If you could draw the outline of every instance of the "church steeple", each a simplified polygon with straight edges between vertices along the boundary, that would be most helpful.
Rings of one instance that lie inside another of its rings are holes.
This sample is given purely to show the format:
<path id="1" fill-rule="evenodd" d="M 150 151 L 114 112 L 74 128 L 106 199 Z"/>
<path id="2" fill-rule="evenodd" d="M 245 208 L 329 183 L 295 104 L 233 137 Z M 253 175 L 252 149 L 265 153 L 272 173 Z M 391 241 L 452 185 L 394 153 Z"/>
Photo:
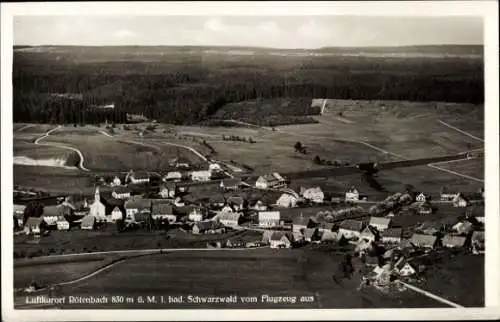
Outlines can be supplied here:
<path id="1" fill-rule="evenodd" d="M 100 202 L 100 197 L 99 186 L 96 186 L 95 195 L 94 202 Z"/>

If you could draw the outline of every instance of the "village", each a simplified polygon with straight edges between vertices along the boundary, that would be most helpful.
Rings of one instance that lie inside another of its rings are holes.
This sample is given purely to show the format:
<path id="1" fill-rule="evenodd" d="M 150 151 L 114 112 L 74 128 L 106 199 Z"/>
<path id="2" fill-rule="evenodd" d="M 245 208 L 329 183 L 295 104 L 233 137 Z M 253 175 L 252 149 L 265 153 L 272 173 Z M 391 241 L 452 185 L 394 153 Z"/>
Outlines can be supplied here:
<path id="1" fill-rule="evenodd" d="M 264 174 L 253 182 L 235 177 L 215 180 L 224 172 L 218 164 L 212 162 L 207 170 L 167 172 L 161 179 L 159 184 L 152 185 L 152 174 L 145 171 L 131 171 L 123 176 L 115 176 L 98 180 L 93 198 L 71 195 L 61 198 L 57 205 L 44 205 L 40 203 L 25 205 L 14 204 L 14 235 L 26 235 L 40 240 L 54 232 L 72 234 L 77 230 L 94 232 L 111 231 L 118 233 L 140 231 L 180 231 L 190 236 L 222 235 L 231 231 L 256 231 L 254 240 L 241 240 L 237 237 L 214 239 L 205 246 L 209 248 L 244 248 L 267 247 L 278 249 L 320 246 L 343 249 L 346 253 L 353 254 L 364 262 L 364 275 L 360 285 L 372 285 L 383 288 L 395 281 L 417 278 L 424 273 L 426 266 L 420 264 L 422 256 L 429 256 L 435 251 L 442 249 L 480 254 L 484 254 L 484 207 L 484 190 L 477 191 L 472 201 L 460 192 L 441 190 L 439 200 L 434 201 L 426 192 L 404 191 L 389 195 L 385 200 L 371 201 L 361 194 L 356 187 L 351 187 L 341 196 L 327 198 L 320 187 L 300 187 L 298 192 L 289 187 L 290 182 L 278 173 Z M 458 215 L 451 217 L 439 216 L 442 206 Z M 206 190 L 203 197 L 196 192 L 201 188 Z M 189 164 L 180 163 L 180 167 L 188 168 Z M 479 208 L 483 211 L 471 211 Z"/>

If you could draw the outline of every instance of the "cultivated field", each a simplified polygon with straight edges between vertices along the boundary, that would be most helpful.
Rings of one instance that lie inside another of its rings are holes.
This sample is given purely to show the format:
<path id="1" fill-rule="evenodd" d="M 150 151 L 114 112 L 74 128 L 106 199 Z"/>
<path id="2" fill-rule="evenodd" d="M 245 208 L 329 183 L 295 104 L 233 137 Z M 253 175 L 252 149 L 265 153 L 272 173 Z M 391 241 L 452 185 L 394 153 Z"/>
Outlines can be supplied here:
<path id="1" fill-rule="evenodd" d="M 436 164 L 436 166 L 466 175 L 480 179 L 484 181 L 484 171 L 485 167 L 484 158 L 477 158 L 473 159 L 455 162 L 444 163 L 440 164 Z"/>

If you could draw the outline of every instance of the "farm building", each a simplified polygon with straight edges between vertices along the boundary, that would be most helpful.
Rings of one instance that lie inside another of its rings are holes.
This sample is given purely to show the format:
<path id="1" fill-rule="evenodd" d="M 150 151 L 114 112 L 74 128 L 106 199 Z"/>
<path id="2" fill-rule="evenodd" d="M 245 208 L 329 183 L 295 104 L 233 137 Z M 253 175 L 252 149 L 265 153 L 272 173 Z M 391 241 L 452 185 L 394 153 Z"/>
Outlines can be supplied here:
<path id="1" fill-rule="evenodd" d="M 300 231 L 304 229 L 317 227 L 316 226 L 318 225 L 316 221 L 311 217 L 305 217 L 301 214 L 302 215 L 293 218 L 292 221 L 292 230 L 295 231 Z"/>
<path id="2" fill-rule="evenodd" d="M 226 213 L 223 212 L 219 214 L 217 218 L 218 218 L 219 222 L 225 226 L 233 227 L 238 226 L 241 215 L 240 213 L 232 213 L 234 212 Z"/>
<path id="3" fill-rule="evenodd" d="M 214 207 L 218 207 L 216 208 L 223 207 L 224 207 L 226 203 L 226 201 L 223 195 L 215 195 L 210 197 L 210 204 Z"/>
<path id="4" fill-rule="evenodd" d="M 70 228 L 70 223 L 66 220 L 64 216 L 59 216 L 59 217 L 56 224 L 57 226 L 57 230 L 69 230 Z"/>
<path id="5" fill-rule="evenodd" d="M 131 199 L 126 202 L 125 203 L 126 217 L 129 221 L 130 220 L 132 219 L 134 215 L 138 213 L 151 212 L 151 200 L 147 199 Z"/>
<path id="6" fill-rule="evenodd" d="M 57 224 L 58 217 L 60 216 L 60 212 L 61 208 L 58 204 L 58 206 L 45 206 L 43 209 L 43 213 L 42 218 L 45 223 L 49 226 L 53 226 Z"/>
<path id="7" fill-rule="evenodd" d="M 279 174 L 275 172 L 276 173 L 268 174 L 259 177 L 255 184 L 256 188 L 261 189 L 277 189 L 284 188 L 286 185 L 285 179 Z"/>
<path id="8" fill-rule="evenodd" d="M 203 170 L 199 171 L 192 171 L 190 176 L 192 181 L 202 182 L 206 182 L 210 180 L 211 178 L 211 172 L 207 170 Z"/>
<path id="9" fill-rule="evenodd" d="M 483 254 L 485 250 L 485 240 L 484 231 L 474 231 L 471 238 L 472 250 L 474 254 Z"/>
<path id="10" fill-rule="evenodd" d="M 244 208 L 245 200 L 243 197 L 237 196 L 232 196 L 228 198 L 227 202 L 233 210 L 238 211 L 242 210 Z"/>
<path id="11" fill-rule="evenodd" d="M 402 229 L 400 228 L 389 228 L 382 233 L 382 242 L 385 243 L 400 243 L 402 238 Z"/>
<path id="12" fill-rule="evenodd" d="M 324 199 L 324 194 L 320 187 L 312 187 L 314 188 L 305 189 L 305 190 L 301 192 L 302 197 L 307 200 L 309 200 L 315 203 L 323 203 Z"/>
<path id="13" fill-rule="evenodd" d="M 237 190 L 240 186 L 242 182 L 241 179 L 234 178 L 232 179 L 228 179 L 222 180 L 220 184 L 220 188 L 226 190 Z"/>
<path id="14" fill-rule="evenodd" d="M 110 222 L 114 222 L 117 220 L 122 220 L 124 216 L 125 210 L 124 208 L 119 206 L 115 206 L 107 218 L 107 221 Z"/>
<path id="15" fill-rule="evenodd" d="M 177 171 L 173 171 L 175 172 L 169 172 L 163 177 L 163 181 L 181 181 L 182 177 L 182 174 L 179 172 Z"/>
<path id="16" fill-rule="evenodd" d="M 465 246 L 466 241 L 466 237 L 458 236 L 447 234 L 442 239 L 442 246 L 450 248 L 460 248 Z"/>
<path id="17" fill-rule="evenodd" d="M 350 202 L 355 201 L 359 201 L 359 192 L 355 187 L 351 187 L 345 194 L 345 201 Z"/>
<path id="18" fill-rule="evenodd" d="M 361 221 L 351 220 L 344 220 L 339 226 L 339 235 L 343 236 L 348 239 L 355 237 L 359 237 L 363 228 L 363 224 Z"/>
<path id="19" fill-rule="evenodd" d="M 455 197 L 452 202 L 454 207 L 466 207 L 469 205 L 469 201 L 460 193 L 458 193 Z"/>
<path id="20" fill-rule="evenodd" d="M 219 234 L 224 232 L 225 230 L 223 226 L 219 223 L 215 221 L 198 221 L 193 225 L 192 229 L 192 233 L 195 234 Z"/>
<path id="21" fill-rule="evenodd" d="M 472 223 L 468 221 L 461 221 L 452 226 L 452 231 L 453 231 L 459 234 L 468 234 L 473 231 L 474 228 Z"/>
<path id="22" fill-rule="evenodd" d="M 113 189 L 112 194 L 113 198 L 120 199 L 127 199 L 131 197 L 131 189 L 127 187 L 123 186 L 118 186 Z"/>
<path id="23" fill-rule="evenodd" d="M 298 201 L 298 198 L 295 196 L 291 194 L 287 193 L 283 193 L 279 198 L 276 203 L 278 207 L 287 208 L 291 208 L 295 207 Z"/>
<path id="24" fill-rule="evenodd" d="M 148 172 L 144 171 L 139 171 L 134 173 L 132 170 L 127 176 L 132 184 L 142 184 L 150 182 L 150 176 Z"/>
<path id="25" fill-rule="evenodd" d="M 432 235 L 418 234 L 416 233 L 411 236 L 409 242 L 418 247 L 433 248 L 435 247 L 437 241 L 437 237 Z"/>
<path id="26" fill-rule="evenodd" d="M 174 183 L 172 181 L 161 186 L 159 193 L 159 195 L 163 198 L 173 198 L 176 196 L 177 190 L 177 185 Z"/>
<path id="27" fill-rule="evenodd" d="M 172 205 L 171 204 L 161 203 L 157 203 L 152 205 L 152 219 L 156 220 L 161 219 L 165 219 L 171 224 L 177 221 L 177 217 L 174 213 L 174 210 Z"/>
<path id="28" fill-rule="evenodd" d="M 93 203 L 90 206 L 89 215 L 93 216 L 95 218 L 100 221 L 104 221 L 106 217 L 106 208 L 104 204 L 102 203 L 100 194 L 98 185 L 95 191 Z"/>
<path id="29" fill-rule="evenodd" d="M 96 222 L 96 218 L 95 217 L 91 215 L 87 215 L 81 219 L 81 229 L 86 230 L 91 230 L 95 229 Z"/>
<path id="30" fill-rule="evenodd" d="M 32 234 L 36 235 L 41 234 L 46 227 L 46 223 L 43 221 L 41 217 L 29 217 L 26 222 L 24 226 L 24 231 L 27 235 Z"/>
<path id="31" fill-rule="evenodd" d="M 191 211 L 188 214 L 188 220 L 195 222 L 198 222 L 203 220 L 203 214 L 199 208 L 195 207 L 193 207 Z"/>
<path id="32" fill-rule="evenodd" d="M 379 236 L 378 232 L 373 228 L 370 226 L 366 226 L 362 231 L 359 236 L 360 240 L 365 240 L 369 242 L 372 242 L 377 240 Z"/>
<path id="33" fill-rule="evenodd" d="M 375 227 L 379 232 L 381 232 L 389 228 L 391 220 L 390 218 L 380 217 L 371 217 L 369 222 L 369 226 Z"/>
<path id="34" fill-rule="evenodd" d="M 293 235 L 290 233 L 288 233 L 280 231 L 275 231 L 271 236 L 269 241 L 270 243 L 270 248 L 290 248 L 292 245 L 293 239 Z"/>
<path id="35" fill-rule="evenodd" d="M 258 213 L 258 216 L 259 226 L 264 227 L 271 227 L 278 226 L 280 222 L 280 212 L 278 211 L 262 211 Z"/>

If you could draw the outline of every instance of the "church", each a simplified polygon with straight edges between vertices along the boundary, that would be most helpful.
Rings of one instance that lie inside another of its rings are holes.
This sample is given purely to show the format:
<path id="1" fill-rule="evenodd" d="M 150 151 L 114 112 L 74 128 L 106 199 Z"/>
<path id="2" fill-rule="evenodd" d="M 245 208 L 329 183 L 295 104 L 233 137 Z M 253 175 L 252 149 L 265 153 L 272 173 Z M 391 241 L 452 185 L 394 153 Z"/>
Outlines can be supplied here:
<path id="1" fill-rule="evenodd" d="M 106 209 L 105 205 L 101 202 L 99 187 L 96 187 L 94 200 L 92 204 L 90 206 L 90 210 L 89 214 L 94 217 L 99 221 L 105 221 L 106 219 Z"/>

